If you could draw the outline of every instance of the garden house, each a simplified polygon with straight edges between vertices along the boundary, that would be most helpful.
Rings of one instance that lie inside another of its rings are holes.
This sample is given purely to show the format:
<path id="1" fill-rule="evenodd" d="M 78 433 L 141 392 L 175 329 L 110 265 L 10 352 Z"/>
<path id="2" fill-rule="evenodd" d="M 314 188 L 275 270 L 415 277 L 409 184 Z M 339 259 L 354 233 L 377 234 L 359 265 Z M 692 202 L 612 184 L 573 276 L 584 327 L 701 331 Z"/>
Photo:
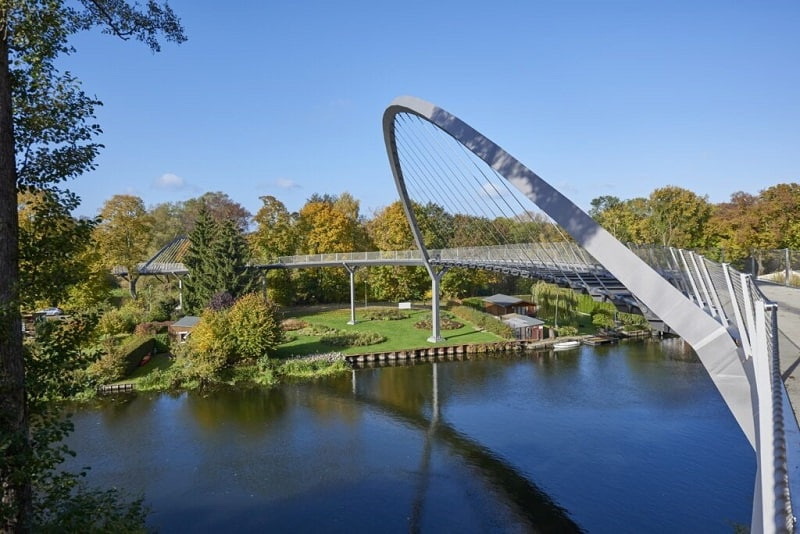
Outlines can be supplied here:
<path id="1" fill-rule="evenodd" d="M 511 313 L 503 316 L 502 321 L 513 329 L 514 333 L 516 339 L 530 341 L 540 340 L 544 338 L 544 322 L 539 319 L 515 313 Z"/>
<path id="2" fill-rule="evenodd" d="M 168 328 L 169 336 L 173 341 L 181 343 L 186 342 L 188 336 L 201 319 L 196 316 L 184 316 L 184 317 L 173 323 Z"/>
<path id="3" fill-rule="evenodd" d="M 517 314 L 525 316 L 536 316 L 537 307 L 535 303 L 523 300 L 512 296 L 501 294 L 494 295 L 483 299 L 484 305 L 484 311 L 493 315 L 500 316 L 511 314 Z"/>

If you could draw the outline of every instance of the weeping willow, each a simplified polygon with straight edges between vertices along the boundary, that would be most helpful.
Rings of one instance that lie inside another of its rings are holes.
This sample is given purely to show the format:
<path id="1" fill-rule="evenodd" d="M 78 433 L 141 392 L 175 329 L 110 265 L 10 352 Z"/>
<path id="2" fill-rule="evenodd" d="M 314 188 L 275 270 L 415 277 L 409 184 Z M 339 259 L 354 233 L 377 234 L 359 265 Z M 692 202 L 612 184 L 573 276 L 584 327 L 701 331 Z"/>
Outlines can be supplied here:
<path id="1" fill-rule="evenodd" d="M 554 284 L 538 281 L 532 288 L 532 297 L 538 308 L 538 314 L 541 319 L 551 321 L 555 326 L 562 325 L 576 325 L 578 298 L 574 291 L 568 288 L 563 288 Z"/>

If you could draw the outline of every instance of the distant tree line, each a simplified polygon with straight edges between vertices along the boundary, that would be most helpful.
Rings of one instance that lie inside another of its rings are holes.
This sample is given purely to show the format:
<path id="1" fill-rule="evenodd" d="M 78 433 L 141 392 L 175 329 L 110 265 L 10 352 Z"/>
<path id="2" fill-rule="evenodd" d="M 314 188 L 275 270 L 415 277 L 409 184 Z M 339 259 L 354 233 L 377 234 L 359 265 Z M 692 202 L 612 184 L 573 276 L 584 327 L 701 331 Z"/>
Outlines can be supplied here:
<path id="1" fill-rule="evenodd" d="M 359 201 L 347 192 L 336 195 L 313 194 L 297 212 L 291 212 L 275 196 L 261 196 L 262 206 L 254 216 L 223 192 L 211 192 L 186 201 L 161 203 L 148 209 L 139 197 L 118 194 L 104 203 L 96 222 L 81 220 L 54 209 L 44 193 L 25 195 L 19 203 L 21 232 L 29 238 L 30 247 L 22 247 L 26 278 L 29 282 L 24 301 L 31 306 L 73 301 L 84 306 L 108 293 L 108 272 L 121 265 L 133 282 L 138 277 L 135 267 L 177 236 L 190 236 L 191 244 L 184 260 L 193 273 L 185 280 L 188 310 L 195 311 L 207 306 L 214 294 L 226 292 L 235 297 L 257 288 L 265 288 L 271 300 L 281 304 L 335 303 L 349 298 L 348 274 L 341 268 L 301 269 L 243 273 L 247 262 L 267 263 L 288 255 L 383 250 L 409 250 L 416 246 L 399 200 L 367 216 L 361 213 Z M 655 189 L 648 197 L 623 200 L 613 196 L 600 196 L 591 201 L 590 215 L 621 241 L 640 245 L 652 244 L 697 250 L 715 259 L 733 261 L 750 256 L 754 251 L 783 248 L 800 249 L 800 184 L 790 183 L 768 187 L 756 195 L 734 192 L 729 202 L 714 204 L 687 189 L 671 186 Z M 473 215 L 447 213 L 441 206 L 430 204 L 413 206 L 426 247 L 447 248 L 539 241 L 559 241 L 570 238 L 548 219 L 539 213 L 490 219 Z M 429 276 L 422 268 L 383 266 L 357 270 L 358 296 L 369 301 L 420 300 L 430 296 Z M 496 273 L 469 269 L 452 269 L 443 277 L 442 292 L 454 298 L 490 292 L 529 293 L 531 283 Z M 48 261 L 37 256 L 39 240 L 50 239 L 56 226 L 61 237 L 59 254 Z"/>

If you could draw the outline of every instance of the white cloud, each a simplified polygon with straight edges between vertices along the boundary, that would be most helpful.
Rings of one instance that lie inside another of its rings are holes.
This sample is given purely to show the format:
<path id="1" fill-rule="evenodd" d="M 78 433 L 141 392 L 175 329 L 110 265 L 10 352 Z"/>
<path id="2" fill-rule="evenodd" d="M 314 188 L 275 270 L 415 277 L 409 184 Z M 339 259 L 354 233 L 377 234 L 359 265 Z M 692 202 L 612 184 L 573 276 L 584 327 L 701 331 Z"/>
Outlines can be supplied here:
<path id="1" fill-rule="evenodd" d="M 292 180 L 285 178 L 279 178 L 275 180 L 275 185 L 283 189 L 299 189 L 302 187 Z"/>
<path id="2" fill-rule="evenodd" d="M 167 190 L 179 190 L 184 189 L 187 185 L 186 181 L 181 177 L 172 173 L 165 173 L 155 180 L 154 184 L 156 188 Z"/>
<path id="3" fill-rule="evenodd" d="M 502 188 L 494 183 L 490 182 L 485 182 L 481 187 L 480 195 L 483 197 L 493 198 L 497 198 L 506 195 L 507 191 Z"/>

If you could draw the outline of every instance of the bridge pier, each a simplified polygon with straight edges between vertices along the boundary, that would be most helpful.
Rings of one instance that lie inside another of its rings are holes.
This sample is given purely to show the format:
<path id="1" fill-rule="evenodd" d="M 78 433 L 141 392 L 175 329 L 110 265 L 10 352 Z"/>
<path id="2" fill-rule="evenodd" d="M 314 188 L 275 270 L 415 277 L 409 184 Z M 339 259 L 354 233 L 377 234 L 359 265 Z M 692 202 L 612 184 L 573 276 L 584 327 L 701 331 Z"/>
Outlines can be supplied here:
<path id="1" fill-rule="evenodd" d="M 430 263 L 426 263 L 426 268 L 432 280 L 432 307 L 431 311 L 432 335 L 426 341 L 433 343 L 444 341 L 440 331 L 440 312 L 439 308 L 440 304 L 440 285 L 441 279 L 448 269 L 448 267 L 444 267 L 437 270 L 436 268 L 430 265 Z"/>
<path id="2" fill-rule="evenodd" d="M 351 317 L 347 324 L 352 325 L 356 324 L 355 309 L 355 281 L 354 276 L 356 271 L 358 267 L 350 265 L 343 263 L 344 268 L 348 271 L 349 275 L 350 289 L 350 305 Z"/>

